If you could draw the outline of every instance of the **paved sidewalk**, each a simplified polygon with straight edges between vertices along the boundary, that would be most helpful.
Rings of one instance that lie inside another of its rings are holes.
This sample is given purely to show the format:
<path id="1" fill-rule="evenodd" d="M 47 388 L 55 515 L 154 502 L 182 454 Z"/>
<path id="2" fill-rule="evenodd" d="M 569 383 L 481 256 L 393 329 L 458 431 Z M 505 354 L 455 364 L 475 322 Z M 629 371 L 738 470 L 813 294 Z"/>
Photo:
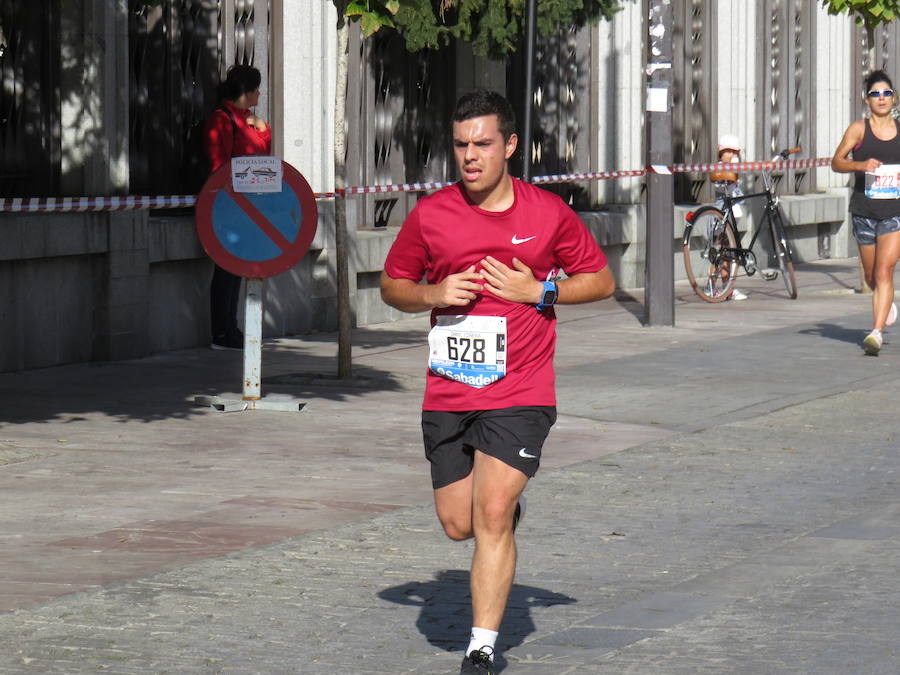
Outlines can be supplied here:
<path id="1" fill-rule="evenodd" d="M 187 350 L 130 362 L 78 365 L 0 376 L 0 673 L 456 673 L 469 626 L 467 573 L 472 547 L 445 540 L 435 519 L 418 429 L 427 321 L 422 317 L 354 332 L 354 380 L 335 381 L 334 334 L 268 341 L 263 356 L 264 395 L 307 402 L 305 411 L 221 413 L 191 405 L 196 394 L 240 394 L 241 358 L 238 353 Z M 880 357 L 864 357 L 859 346 L 869 324 L 868 298 L 854 293 L 855 259 L 803 265 L 798 270 L 799 300 L 790 301 L 779 281 L 741 280 L 750 300 L 708 306 L 679 285 L 675 328 L 643 328 L 639 296 L 626 294 L 588 306 L 560 308 L 557 364 L 560 419 L 548 442 L 541 471 L 528 488 L 529 512 L 519 532 L 520 565 L 501 635 L 501 668 L 507 673 L 897 673 L 900 593 L 895 580 L 900 526 L 900 418 L 898 414 L 900 343 L 888 337 Z"/>

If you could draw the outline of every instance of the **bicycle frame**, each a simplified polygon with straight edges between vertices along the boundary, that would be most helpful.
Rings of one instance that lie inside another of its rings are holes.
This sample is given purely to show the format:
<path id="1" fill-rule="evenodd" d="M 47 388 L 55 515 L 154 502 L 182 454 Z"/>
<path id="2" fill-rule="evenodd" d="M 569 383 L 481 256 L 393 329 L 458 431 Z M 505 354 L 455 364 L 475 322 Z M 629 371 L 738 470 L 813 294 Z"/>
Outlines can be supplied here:
<path id="1" fill-rule="evenodd" d="M 783 232 L 783 226 L 778 209 L 779 199 L 774 190 L 774 181 L 769 171 L 762 171 L 764 191 L 736 196 L 722 194 L 723 210 L 726 220 L 730 221 L 733 227 L 736 243 L 736 249 L 729 249 L 739 264 L 744 268 L 748 275 L 755 274 L 755 269 L 751 271 L 747 265 L 747 254 L 750 254 L 751 265 L 755 267 L 755 256 L 752 252 L 754 246 L 765 226 L 776 225 L 779 230 Z M 762 216 L 759 220 L 748 246 L 744 247 L 742 243 L 742 235 L 737 226 L 737 219 L 734 214 L 733 209 L 734 205 L 748 200 L 765 197 L 766 201 Z M 782 157 L 776 156 L 772 161 L 776 161 Z"/>
<path id="2" fill-rule="evenodd" d="M 746 194 L 735 194 L 727 190 L 720 196 L 721 204 L 701 206 L 697 212 L 689 212 L 682 240 L 684 260 L 688 278 L 696 294 L 707 302 L 718 303 L 731 298 L 738 267 L 742 267 L 748 277 L 759 271 L 769 281 L 777 277 L 780 271 L 789 295 L 793 300 L 798 296 L 791 252 L 787 238 L 771 173 L 763 170 L 764 190 Z M 753 232 L 748 246 L 744 247 L 742 233 L 737 229 L 736 205 L 754 199 L 766 199 L 762 214 Z M 772 253 L 779 269 L 759 268 L 753 249 L 762 231 L 767 227 L 772 240 Z M 773 160 L 785 159 L 800 148 L 781 151 Z M 699 233 L 699 238 L 694 237 L 694 229 L 698 223 L 704 223 L 705 230 Z"/>
<path id="3" fill-rule="evenodd" d="M 732 251 L 742 266 L 746 267 L 746 252 L 752 252 L 753 247 L 764 228 L 774 218 L 777 211 L 778 199 L 769 189 L 762 192 L 746 194 L 735 197 L 723 194 L 723 210 L 726 219 L 730 221 L 733 227 L 737 246 Z M 737 226 L 737 219 L 734 215 L 733 210 L 734 205 L 747 200 L 762 197 L 766 197 L 766 202 L 763 213 L 747 247 L 742 246 L 742 235 Z"/>

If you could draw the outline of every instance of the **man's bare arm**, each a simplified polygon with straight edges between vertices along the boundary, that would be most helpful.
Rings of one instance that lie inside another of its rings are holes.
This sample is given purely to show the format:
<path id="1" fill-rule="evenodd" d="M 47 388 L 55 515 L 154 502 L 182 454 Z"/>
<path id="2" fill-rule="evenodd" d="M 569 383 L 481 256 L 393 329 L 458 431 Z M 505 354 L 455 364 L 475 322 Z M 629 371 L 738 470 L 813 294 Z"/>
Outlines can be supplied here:
<path id="1" fill-rule="evenodd" d="M 611 296 L 615 290 L 615 280 L 608 266 L 597 272 L 575 274 L 568 278 L 559 281 L 557 285 L 558 289 L 558 295 L 557 304 L 578 304 L 600 300 Z"/>
<path id="2" fill-rule="evenodd" d="M 536 304 L 540 302 L 544 289 L 543 283 L 535 279 L 532 270 L 515 257 L 512 268 L 489 256 L 482 261 L 483 272 L 486 283 L 485 288 L 490 292 L 513 302 L 528 304 Z M 602 299 L 611 295 L 615 289 L 615 280 L 608 266 L 597 272 L 575 274 L 557 283 L 558 295 L 556 304 L 578 304 Z"/>
<path id="3" fill-rule="evenodd" d="M 476 298 L 476 294 L 482 291 L 482 275 L 474 272 L 476 266 L 472 265 L 466 271 L 448 276 L 438 284 L 420 284 L 407 279 L 394 279 L 382 271 L 381 278 L 381 297 L 385 303 L 404 312 L 413 313 L 428 311 L 434 308 L 442 308 L 452 306 L 464 306 Z"/>

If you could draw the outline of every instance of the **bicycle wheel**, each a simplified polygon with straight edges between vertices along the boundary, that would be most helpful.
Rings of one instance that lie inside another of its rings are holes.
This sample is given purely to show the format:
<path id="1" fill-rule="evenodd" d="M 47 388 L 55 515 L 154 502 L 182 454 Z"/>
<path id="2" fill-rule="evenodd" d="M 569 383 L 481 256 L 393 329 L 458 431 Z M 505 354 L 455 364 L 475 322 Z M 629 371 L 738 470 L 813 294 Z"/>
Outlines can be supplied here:
<path id="1" fill-rule="evenodd" d="M 775 254 L 788 294 L 791 299 L 796 299 L 798 295 L 797 287 L 792 260 L 792 256 L 783 225 L 780 214 L 776 211 L 770 221 L 770 228 Z"/>
<path id="2" fill-rule="evenodd" d="M 692 221 L 686 226 L 683 241 L 684 264 L 688 278 L 696 294 L 705 301 L 713 303 L 722 302 L 730 297 L 735 281 L 737 270 L 737 262 L 735 258 L 736 239 L 732 223 L 728 221 L 720 210 L 714 207 L 709 206 L 698 209 L 694 214 Z"/>

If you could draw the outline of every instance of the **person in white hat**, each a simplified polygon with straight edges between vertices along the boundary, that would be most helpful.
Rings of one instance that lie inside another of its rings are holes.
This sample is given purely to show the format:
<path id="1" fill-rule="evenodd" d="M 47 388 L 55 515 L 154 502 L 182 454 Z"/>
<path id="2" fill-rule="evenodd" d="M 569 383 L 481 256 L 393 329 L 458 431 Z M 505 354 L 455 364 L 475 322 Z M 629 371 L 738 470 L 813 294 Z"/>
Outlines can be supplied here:
<path id="1" fill-rule="evenodd" d="M 735 197 L 743 194 L 738 183 L 738 173 L 733 171 L 723 170 L 711 173 L 710 178 L 716 187 L 717 198 L 715 203 L 718 208 L 724 209 L 724 194 Z M 722 134 L 719 139 L 717 148 L 718 162 L 723 163 L 736 163 L 741 161 L 742 146 L 739 138 L 733 134 Z M 747 300 L 748 295 L 734 288 L 729 299 L 734 300 Z M 740 203 L 732 205 L 732 211 L 736 219 L 743 214 Z"/>

